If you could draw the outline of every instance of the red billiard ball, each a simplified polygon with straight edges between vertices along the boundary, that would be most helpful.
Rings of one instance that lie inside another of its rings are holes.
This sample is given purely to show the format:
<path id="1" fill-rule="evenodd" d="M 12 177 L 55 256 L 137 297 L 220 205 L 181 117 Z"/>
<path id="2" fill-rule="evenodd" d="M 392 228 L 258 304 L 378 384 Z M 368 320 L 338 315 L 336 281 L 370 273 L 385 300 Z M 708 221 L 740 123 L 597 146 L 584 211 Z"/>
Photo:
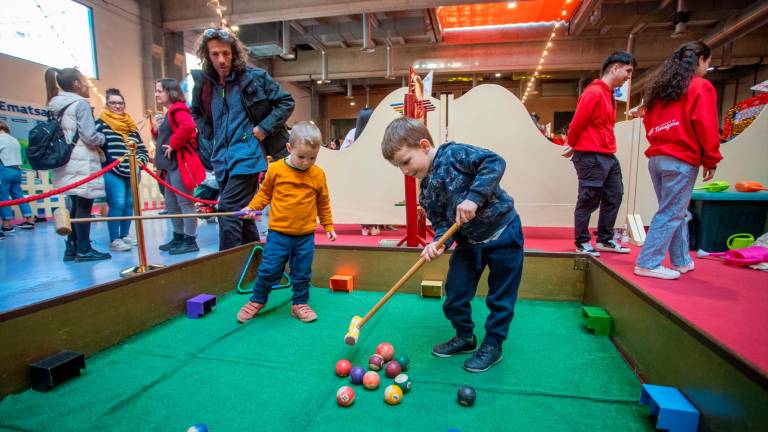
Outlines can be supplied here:
<path id="1" fill-rule="evenodd" d="M 397 375 L 401 373 L 402 369 L 400 365 L 397 361 L 391 361 L 387 363 L 385 370 L 385 375 L 389 378 L 395 378 Z"/>
<path id="2" fill-rule="evenodd" d="M 393 358 L 395 351 L 394 347 L 390 343 L 386 342 L 381 342 L 383 343 L 379 344 L 375 352 L 380 355 L 385 361 L 389 362 Z"/>
<path id="3" fill-rule="evenodd" d="M 349 386 L 343 386 L 338 389 L 336 397 L 338 405 L 345 407 L 352 405 L 355 399 L 355 392 L 353 388 Z"/>
<path id="4" fill-rule="evenodd" d="M 366 389 L 371 390 L 378 388 L 380 381 L 380 377 L 378 373 L 373 371 L 368 371 L 370 372 L 366 372 L 363 378 L 363 384 Z"/>
<path id="5" fill-rule="evenodd" d="M 351 362 L 345 359 L 344 359 L 337 361 L 335 368 L 337 376 L 341 377 L 345 377 L 349 375 L 352 367 Z"/>

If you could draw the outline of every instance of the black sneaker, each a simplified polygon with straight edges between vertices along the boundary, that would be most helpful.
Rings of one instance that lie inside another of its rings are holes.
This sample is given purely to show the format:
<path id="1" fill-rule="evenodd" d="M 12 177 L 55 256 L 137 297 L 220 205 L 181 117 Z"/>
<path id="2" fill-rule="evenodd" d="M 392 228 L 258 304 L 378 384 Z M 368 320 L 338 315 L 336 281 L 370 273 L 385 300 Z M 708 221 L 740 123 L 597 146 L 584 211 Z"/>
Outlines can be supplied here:
<path id="1" fill-rule="evenodd" d="M 1 230 L 0 232 L 0 239 L 4 240 L 6 236 L 5 235 Z"/>
<path id="2" fill-rule="evenodd" d="M 475 351 L 477 347 L 476 337 L 474 335 L 470 338 L 462 338 L 457 336 L 446 342 L 433 347 L 432 354 L 438 357 L 446 358 L 458 354 L 471 353 Z"/>
<path id="3" fill-rule="evenodd" d="M 591 255 L 595 257 L 599 257 L 600 253 L 592 247 L 591 243 L 587 242 L 581 244 L 576 247 L 576 252 Z"/>
<path id="4" fill-rule="evenodd" d="M 35 224 L 28 221 L 26 221 L 22 223 L 17 225 L 18 228 L 27 230 L 36 228 L 35 227 Z"/>
<path id="5" fill-rule="evenodd" d="M 485 343 L 483 343 L 474 355 L 464 362 L 464 369 L 470 372 L 482 372 L 486 371 L 491 367 L 501 361 L 503 357 L 501 348 L 492 346 Z"/>
<path id="6" fill-rule="evenodd" d="M 76 246 L 74 242 L 72 241 L 65 241 L 66 246 L 63 261 L 66 262 L 75 260 L 76 252 Z"/>
<path id="7" fill-rule="evenodd" d="M 100 252 L 90 247 L 90 250 L 84 253 L 79 253 L 81 252 L 76 253 L 75 257 L 75 261 L 80 262 L 84 262 L 101 260 L 110 259 L 112 256 L 108 253 Z"/>
<path id="8" fill-rule="evenodd" d="M 6 233 L 10 233 L 15 231 L 15 228 L 13 226 L 9 227 L 2 226 L 2 232 Z"/>
<path id="9" fill-rule="evenodd" d="M 184 235 L 184 239 L 169 250 L 169 254 L 174 255 L 195 252 L 199 251 L 199 248 L 196 242 L 196 237 Z"/>
<path id="10" fill-rule="evenodd" d="M 43 223 L 47 222 L 47 219 L 45 217 L 41 217 L 36 215 L 34 217 L 34 222 L 37 223 Z"/>
<path id="11" fill-rule="evenodd" d="M 183 233 L 179 233 L 173 232 L 173 238 L 168 242 L 159 246 L 158 249 L 161 251 L 169 251 L 173 248 L 182 243 L 185 235 Z"/>

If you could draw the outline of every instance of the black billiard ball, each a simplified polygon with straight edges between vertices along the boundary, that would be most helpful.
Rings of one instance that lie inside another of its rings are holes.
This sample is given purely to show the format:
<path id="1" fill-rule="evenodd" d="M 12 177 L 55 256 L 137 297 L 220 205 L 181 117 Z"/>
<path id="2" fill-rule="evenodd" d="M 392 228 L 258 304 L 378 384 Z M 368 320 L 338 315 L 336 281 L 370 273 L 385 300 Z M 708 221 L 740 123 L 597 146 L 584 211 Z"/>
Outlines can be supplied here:
<path id="1" fill-rule="evenodd" d="M 476 399 L 476 393 L 475 389 L 471 387 L 466 385 L 462 385 L 458 390 L 457 397 L 458 403 L 464 406 L 472 406 Z"/>

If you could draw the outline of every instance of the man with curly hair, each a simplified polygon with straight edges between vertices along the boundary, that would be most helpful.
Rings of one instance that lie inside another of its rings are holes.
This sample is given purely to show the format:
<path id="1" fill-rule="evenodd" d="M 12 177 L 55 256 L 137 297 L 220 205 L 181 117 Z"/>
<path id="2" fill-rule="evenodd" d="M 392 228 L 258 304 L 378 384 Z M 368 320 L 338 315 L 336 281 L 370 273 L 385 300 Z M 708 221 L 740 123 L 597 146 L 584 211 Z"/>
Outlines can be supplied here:
<path id="1" fill-rule="evenodd" d="M 209 28 L 202 33 L 197 43 L 197 55 L 202 63 L 202 70 L 191 71 L 194 84 L 191 110 L 199 131 L 198 139 L 201 147 L 201 158 L 208 169 L 212 169 L 220 186 L 219 211 L 225 212 L 236 211 L 246 206 L 257 190 L 259 174 L 267 169 L 267 156 L 277 159 L 286 156 L 285 144 L 289 138 L 285 123 L 294 109 L 294 99 L 264 70 L 247 65 L 247 50 L 234 33 L 225 28 Z M 254 221 L 234 217 L 219 217 L 219 251 L 260 240 Z M 210 149 L 210 158 L 207 157 L 206 147 Z"/>
<path id="2" fill-rule="evenodd" d="M 631 77 L 636 61 L 629 52 L 614 52 L 603 61 L 600 78 L 595 80 L 587 87 L 579 98 L 573 120 L 570 124 L 566 142 L 573 150 L 572 160 L 579 180 L 577 201 L 574 213 L 575 243 L 577 252 L 598 256 L 600 251 L 620 253 L 629 253 L 630 249 L 613 242 L 613 230 L 623 195 L 623 185 L 620 165 L 616 156 L 616 141 L 614 133 L 616 110 L 616 102 L 613 95 L 614 90 L 620 87 Z M 592 246 L 588 226 L 591 214 L 600 207 L 596 247 Z"/>

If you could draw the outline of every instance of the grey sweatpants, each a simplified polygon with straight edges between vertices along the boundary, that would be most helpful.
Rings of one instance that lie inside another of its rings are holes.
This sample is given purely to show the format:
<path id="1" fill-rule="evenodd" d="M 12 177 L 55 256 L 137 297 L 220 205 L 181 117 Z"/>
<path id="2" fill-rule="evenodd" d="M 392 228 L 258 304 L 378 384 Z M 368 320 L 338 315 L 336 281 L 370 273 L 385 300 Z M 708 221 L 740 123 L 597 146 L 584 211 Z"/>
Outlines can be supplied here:
<path id="1" fill-rule="evenodd" d="M 178 195 L 166 187 L 164 193 L 166 210 L 171 214 L 195 214 L 195 207 L 193 201 Z M 196 236 L 198 220 L 196 217 L 182 219 L 178 218 L 170 219 L 174 232 L 191 236 Z M 178 169 L 168 170 L 167 182 L 177 189 L 190 195 L 194 192 L 185 188 Z"/>

